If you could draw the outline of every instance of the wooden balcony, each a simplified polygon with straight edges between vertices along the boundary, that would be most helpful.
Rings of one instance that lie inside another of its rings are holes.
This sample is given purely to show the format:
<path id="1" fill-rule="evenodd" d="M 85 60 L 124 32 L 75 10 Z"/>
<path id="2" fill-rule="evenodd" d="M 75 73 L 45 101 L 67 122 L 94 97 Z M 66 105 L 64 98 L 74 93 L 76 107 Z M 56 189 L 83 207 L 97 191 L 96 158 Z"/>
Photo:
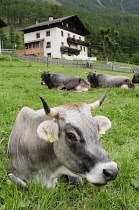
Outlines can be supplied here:
<path id="1" fill-rule="evenodd" d="M 64 53 L 68 53 L 76 55 L 79 55 L 80 54 L 80 50 L 77 49 L 64 46 L 60 48 L 61 52 Z"/>
<path id="2" fill-rule="evenodd" d="M 17 54 L 29 55 L 42 56 L 44 55 L 44 49 L 42 47 L 38 47 L 36 48 L 32 48 L 20 50 L 17 50 L 16 53 Z"/>
<path id="3" fill-rule="evenodd" d="M 81 39 L 76 39 L 72 37 L 68 37 L 67 40 L 67 42 L 70 44 L 71 43 L 76 45 L 80 45 L 88 47 L 90 46 L 90 43 L 85 41 L 79 40 Z"/>

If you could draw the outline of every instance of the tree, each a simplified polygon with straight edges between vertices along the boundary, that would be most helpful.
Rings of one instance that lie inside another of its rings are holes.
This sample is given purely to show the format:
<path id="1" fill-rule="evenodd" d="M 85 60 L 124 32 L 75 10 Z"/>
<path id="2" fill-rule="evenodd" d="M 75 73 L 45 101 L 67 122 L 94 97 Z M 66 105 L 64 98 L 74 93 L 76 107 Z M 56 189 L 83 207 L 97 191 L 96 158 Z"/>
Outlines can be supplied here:
<path id="1" fill-rule="evenodd" d="M 14 26 L 12 25 L 10 25 L 10 41 L 13 45 L 15 42 L 15 37 Z"/>
<path id="2" fill-rule="evenodd" d="M 134 54 L 132 58 L 132 62 L 137 65 L 139 64 L 139 54 Z"/>
<path id="3" fill-rule="evenodd" d="M 18 48 L 19 48 L 19 47 L 21 43 L 20 42 L 20 38 L 19 34 L 16 33 L 15 36 L 15 46 L 13 47 Z"/>
<path id="4" fill-rule="evenodd" d="M 54 19 L 62 17 L 63 15 L 61 8 L 62 7 L 56 6 L 58 5 L 51 4 L 51 14 L 50 14 Z"/>
<path id="5" fill-rule="evenodd" d="M 7 47 L 6 43 L 7 45 L 7 38 L 4 32 L 3 28 L 0 29 L 0 34 L 1 44 L 2 46 L 0 47 L 5 48 Z"/>
<path id="6" fill-rule="evenodd" d="M 105 62 L 107 65 L 108 61 L 108 57 L 110 53 L 112 50 L 113 49 L 118 46 L 118 42 L 117 44 L 116 39 L 118 36 L 119 32 L 115 30 L 112 31 L 110 27 L 106 28 L 107 29 L 103 28 L 100 28 L 100 39 L 101 39 L 100 43 L 102 47 L 103 55 L 104 53 Z"/>

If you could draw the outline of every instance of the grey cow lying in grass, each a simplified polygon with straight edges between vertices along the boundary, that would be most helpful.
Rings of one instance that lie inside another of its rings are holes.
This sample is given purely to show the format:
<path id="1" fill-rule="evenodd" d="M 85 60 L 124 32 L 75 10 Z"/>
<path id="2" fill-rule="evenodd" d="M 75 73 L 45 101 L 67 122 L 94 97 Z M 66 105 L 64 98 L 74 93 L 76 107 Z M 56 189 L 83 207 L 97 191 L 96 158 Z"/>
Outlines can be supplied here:
<path id="1" fill-rule="evenodd" d="M 82 178 L 86 178 L 90 182 L 92 186 L 97 187 L 103 186 L 116 178 L 118 171 L 116 163 L 112 161 L 105 150 L 102 146 L 99 140 L 99 133 L 107 131 L 111 126 L 111 122 L 107 117 L 99 116 L 92 117 L 91 111 L 92 111 L 100 106 L 104 100 L 106 93 L 106 91 L 99 100 L 91 104 L 82 103 L 66 104 L 54 108 L 50 108 L 44 99 L 41 97 L 44 109 L 34 111 L 33 109 L 26 107 L 22 108 L 18 115 L 9 140 L 9 153 L 8 176 L 15 184 L 23 188 L 27 188 L 27 184 L 31 181 L 39 182 L 43 185 L 46 185 L 48 189 L 56 186 L 58 176 L 63 174 L 68 175 L 70 180 L 75 180 L 80 183 Z"/>

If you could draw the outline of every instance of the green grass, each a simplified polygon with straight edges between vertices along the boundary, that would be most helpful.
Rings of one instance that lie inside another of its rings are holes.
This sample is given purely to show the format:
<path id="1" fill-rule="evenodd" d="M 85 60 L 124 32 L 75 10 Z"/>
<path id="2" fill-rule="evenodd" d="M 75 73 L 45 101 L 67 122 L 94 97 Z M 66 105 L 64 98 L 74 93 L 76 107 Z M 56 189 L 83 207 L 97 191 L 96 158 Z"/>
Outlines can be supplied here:
<path id="1" fill-rule="evenodd" d="M 30 62 L 12 58 L 12 66 L 9 58 L 2 59 L 0 55 L 0 87 L 1 91 L 0 110 L 1 127 L 0 150 L 0 210 L 4 209 L 8 210 L 10 209 L 15 210 L 20 209 L 47 210 L 45 209 L 54 210 L 81 210 L 79 209 L 88 210 L 139 210 L 139 84 L 137 85 L 135 90 L 126 90 L 118 88 L 107 88 L 107 96 L 102 106 L 93 112 L 93 115 L 103 115 L 109 117 L 112 122 L 112 127 L 106 134 L 101 137 L 101 141 L 104 147 L 108 152 L 111 158 L 116 161 L 120 170 L 117 179 L 103 188 L 97 189 L 92 188 L 86 180 L 83 180 L 83 184 L 80 186 L 67 185 L 64 177 L 59 178 L 59 183 L 57 187 L 48 191 L 44 186 L 43 188 L 38 184 L 34 184 L 30 183 L 29 187 L 29 191 L 25 191 L 15 186 L 7 177 L 7 169 L 8 157 L 7 153 L 8 139 L 18 113 L 23 106 L 27 106 L 36 110 L 42 108 L 42 105 L 39 96 L 43 96 L 51 107 L 58 106 L 65 103 L 83 102 L 92 103 L 101 97 L 105 89 L 91 89 L 90 91 L 81 93 L 75 93 L 72 91 L 65 92 L 47 89 L 47 87 L 40 85 L 40 75 L 39 68 L 43 71 L 48 69 L 46 64 L 32 62 L 32 66 L 30 68 Z M 48 65 L 52 73 L 63 73 L 69 75 L 79 75 L 86 79 L 86 75 L 83 71 L 89 71 L 89 69 L 84 69 L 58 66 Z M 99 71 L 97 72 L 106 73 L 113 75 L 123 75 L 128 76 L 131 80 L 133 75 L 129 73 L 123 73 Z"/>

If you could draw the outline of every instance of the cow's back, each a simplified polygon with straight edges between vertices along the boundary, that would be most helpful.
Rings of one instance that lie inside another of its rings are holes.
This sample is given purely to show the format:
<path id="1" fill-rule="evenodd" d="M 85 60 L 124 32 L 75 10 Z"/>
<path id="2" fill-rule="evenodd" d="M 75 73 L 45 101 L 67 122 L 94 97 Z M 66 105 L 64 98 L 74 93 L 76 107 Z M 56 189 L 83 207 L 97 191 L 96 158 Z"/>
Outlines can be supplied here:
<path id="1" fill-rule="evenodd" d="M 102 88 L 107 87 L 108 83 L 108 78 L 109 80 L 110 75 L 104 74 L 98 74 L 96 77 L 96 85 L 95 83 L 97 89 L 98 88 Z"/>
<path id="2" fill-rule="evenodd" d="M 130 83 L 130 81 L 128 77 L 120 76 L 115 76 L 104 74 L 98 74 L 97 77 L 97 87 L 101 88 L 110 87 L 120 87 L 125 84 Z"/>
<path id="3" fill-rule="evenodd" d="M 56 87 L 60 86 L 68 90 L 70 90 L 75 89 L 75 85 L 76 87 L 79 83 L 79 81 L 80 77 L 76 76 L 71 76 L 59 74 L 53 74 L 51 78 L 51 80 L 54 86 L 54 88 L 58 88 Z"/>
<path id="4" fill-rule="evenodd" d="M 128 77 L 120 76 L 111 76 L 107 78 L 107 87 L 120 87 L 128 82 L 130 82 L 129 78 Z"/>

